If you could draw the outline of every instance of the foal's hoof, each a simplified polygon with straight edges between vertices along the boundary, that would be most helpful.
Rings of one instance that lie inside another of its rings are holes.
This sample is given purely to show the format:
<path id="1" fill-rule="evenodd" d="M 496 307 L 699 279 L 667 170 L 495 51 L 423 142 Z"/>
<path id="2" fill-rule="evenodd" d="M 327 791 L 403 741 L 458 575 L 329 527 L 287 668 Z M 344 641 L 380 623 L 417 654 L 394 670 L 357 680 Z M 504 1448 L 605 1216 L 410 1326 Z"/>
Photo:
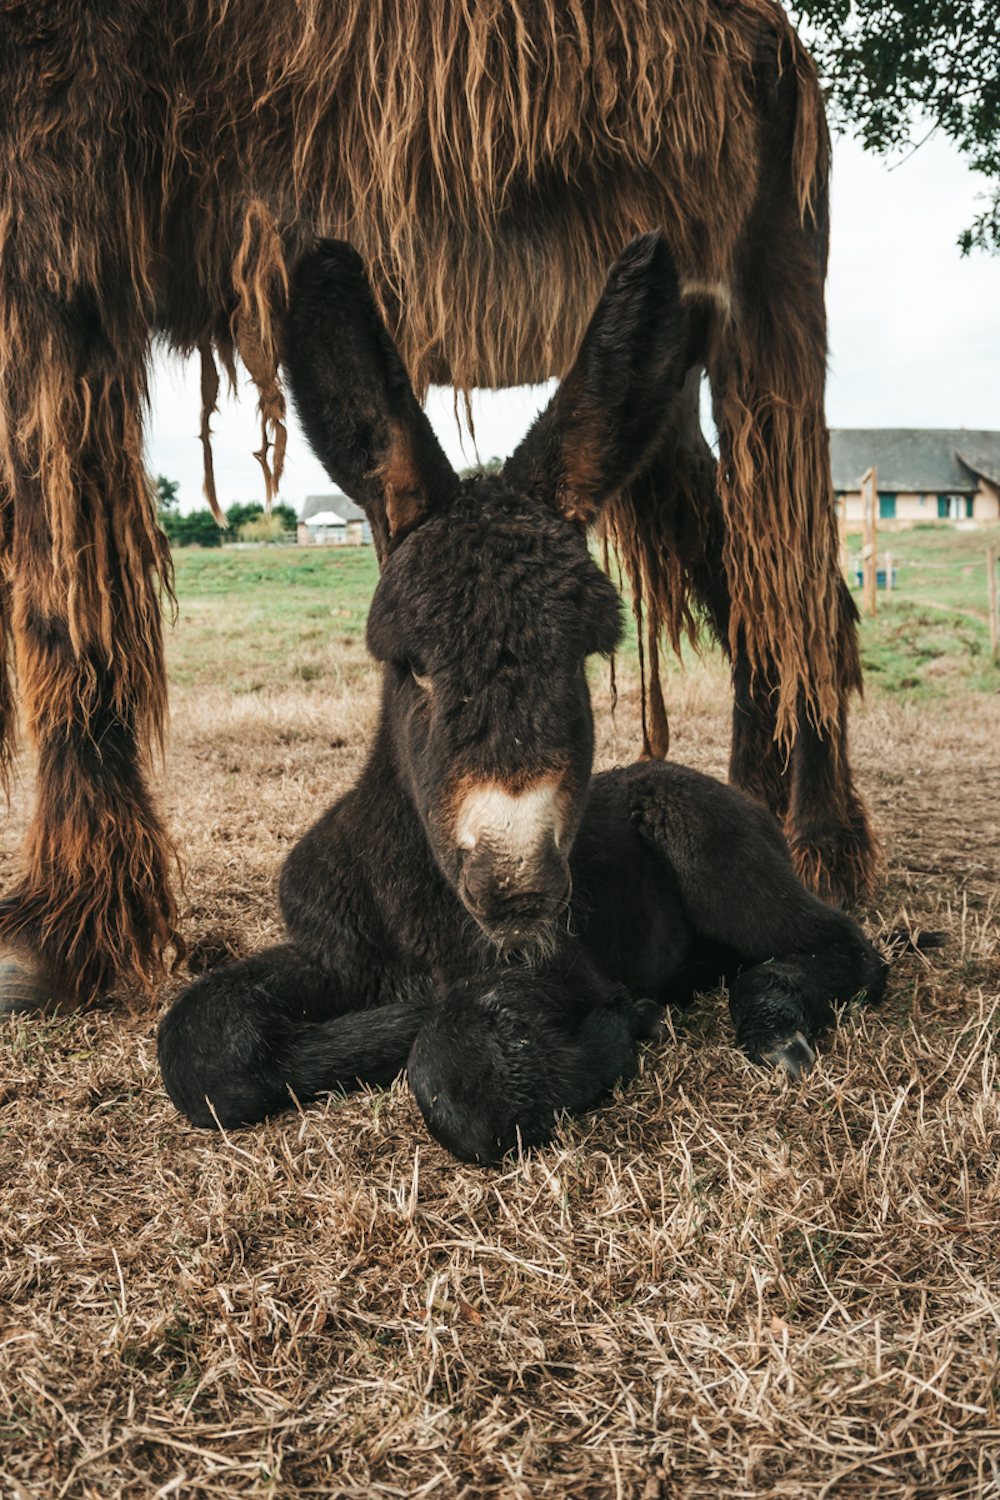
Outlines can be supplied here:
<path id="1" fill-rule="evenodd" d="M 54 1014 L 73 1007 L 63 987 L 55 979 L 49 967 L 41 958 L 15 953 L 9 950 L 0 954 L 0 1016 L 33 1012 Z"/>
<path id="2" fill-rule="evenodd" d="M 810 1072 L 816 1061 L 816 1054 L 800 1030 L 780 1040 L 773 1046 L 761 1052 L 762 1061 L 774 1068 L 783 1068 L 792 1080 L 796 1080 Z"/>

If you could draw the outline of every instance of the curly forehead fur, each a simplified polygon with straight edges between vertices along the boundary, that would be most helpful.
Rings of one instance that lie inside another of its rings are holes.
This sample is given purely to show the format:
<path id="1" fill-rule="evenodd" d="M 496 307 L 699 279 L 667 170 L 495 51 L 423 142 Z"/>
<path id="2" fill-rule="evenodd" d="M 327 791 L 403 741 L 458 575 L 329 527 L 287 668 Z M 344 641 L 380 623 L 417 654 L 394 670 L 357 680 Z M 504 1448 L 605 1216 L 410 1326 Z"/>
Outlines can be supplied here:
<path id="1" fill-rule="evenodd" d="M 621 607 L 616 591 L 590 555 L 582 530 L 555 515 L 545 504 L 512 490 L 500 475 L 466 480 L 454 499 L 415 530 L 388 560 L 375 595 L 368 624 L 368 648 L 381 660 L 410 660 L 419 671 L 457 673 L 463 678 L 492 675 L 507 662 L 530 662 L 537 667 L 565 656 L 613 652 L 621 633 Z M 470 639 L 476 642 L 475 654 L 467 651 Z"/>

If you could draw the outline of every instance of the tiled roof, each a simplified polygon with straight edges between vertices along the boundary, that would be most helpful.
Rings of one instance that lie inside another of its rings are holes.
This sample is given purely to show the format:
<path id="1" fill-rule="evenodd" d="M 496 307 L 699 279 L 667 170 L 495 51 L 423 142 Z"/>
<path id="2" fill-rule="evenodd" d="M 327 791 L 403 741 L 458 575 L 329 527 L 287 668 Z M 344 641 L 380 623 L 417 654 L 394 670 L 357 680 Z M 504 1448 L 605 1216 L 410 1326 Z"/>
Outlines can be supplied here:
<path id="1" fill-rule="evenodd" d="M 351 522 L 366 519 L 364 510 L 339 491 L 327 494 L 307 496 L 300 511 L 299 520 L 306 521 L 315 514 L 326 511 L 332 511 L 345 520 Z"/>
<path id="2" fill-rule="evenodd" d="M 974 443 L 964 444 L 958 449 L 958 458 L 975 474 L 981 476 L 994 484 L 1000 484 L 1000 442 L 994 443 L 993 447 L 984 449 Z M 979 439 L 984 434 L 968 434 L 968 438 Z M 994 439 L 1000 437 L 998 434 L 993 434 Z"/>
<path id="3" fill-rule="evenodd" d="M 957 429 L 830 429 L 834 489 L 839 492 L 857 490 L 862 475 L 872 463 L 877 467 L 878 490 L 882 492 L 975 493 L 979 474 L 1000 483 L 1000 432 Z"/>

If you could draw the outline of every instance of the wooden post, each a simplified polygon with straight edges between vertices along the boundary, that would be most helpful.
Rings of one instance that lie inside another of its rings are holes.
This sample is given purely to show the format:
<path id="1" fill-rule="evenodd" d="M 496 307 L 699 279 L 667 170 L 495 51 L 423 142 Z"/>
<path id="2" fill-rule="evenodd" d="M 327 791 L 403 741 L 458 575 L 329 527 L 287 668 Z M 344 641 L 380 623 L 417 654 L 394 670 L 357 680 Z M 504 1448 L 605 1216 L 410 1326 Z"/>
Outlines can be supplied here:
<path id="1" fill-rule="evenodd" d="M 840 565 L 846 579 L 849 575 L 849 564 L 847 546 L 847 525 L 846 508 L 847 504 L 846 495 L 842 495 L 835 503 L 835 508 L 837 513 Z"/>
<path id="2" fill-rule="evenodd" d="M 893 555 L 891 551 L 887 551 L 885 555 L 886 586 L 887 598 L 893 593 L 893 580 L 892 576 L 893 564 Z"/>
<path id="3" fill-rule="evenodd" d="M 864 554 L 866 558 L 864 576 L 864 593 L 867 612 L 874 617 L 877 609 L 877 513 L 878 509 L 877 468 L 871 465 L 861 479 L 861 488 L 864 522 Z"/>
<path id="4" fill-rule="evenodd" d="M 997 554 L 996 544 L 991 544 L 987 550 L 987 567 L 991 648 L 993 664 L 1000 664 L 1000 601 L 998 601 Z"/>

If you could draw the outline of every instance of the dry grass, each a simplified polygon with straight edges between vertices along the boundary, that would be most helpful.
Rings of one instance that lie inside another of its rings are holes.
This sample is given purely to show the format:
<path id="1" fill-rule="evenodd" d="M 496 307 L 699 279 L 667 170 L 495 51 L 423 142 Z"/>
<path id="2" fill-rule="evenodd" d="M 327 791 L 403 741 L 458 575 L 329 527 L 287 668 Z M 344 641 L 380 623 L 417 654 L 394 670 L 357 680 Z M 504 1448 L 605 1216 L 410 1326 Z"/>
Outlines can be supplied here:
<path id="1" fill-rule="evenodd" d="M 905 924 L 948 931 L 947 948 L 898 962 L 887 1003 L 827 1037 L 818 1071 L 795 1087 L 752 1069 L 733 1048 L 721 998 L 709 997 L 644 1054 L 640 1079 L 599 1112 L 565 1124 L 556 1145 L 495 1171 L 459 1166 L 429 1139 L 404 1085 L 333 1100 L 228 1138 L 190 1131 L 167 1104 L 155 1068 L 154 1023 L 112 1005 L 88 1015 L 0 1027 L 0 1176 L 4 1184 L 0 1270 L 0 1489 L 12 1497 L 235 1496 L 653 1497 L 1000 1497 L 1000 1267 L 1000 1105 L 996 1045 L 1000 971 L 997 912 L 1000 698 L 977 695 L 934 714 L 879 701 L 857 716 L 857 760 L 886 838 L 891 878 L 866 918 L 874 931 Z M 375 711 L 372 679 L 326 694 L 297 688 L 249 697 L 196 689 L 176 693 L 169 801 L 184 850 L 195 963 L 208 964 L 274 936 L 273 877 L 288 842 L 355 776 Z M 677 758 L 724 772 L 727 735 L 724 673 L 715 665 L 670 682 Z M 601 701 L 600 759 L 628 760 L 638 745 L 631 683 L 613 726 Z"/>

